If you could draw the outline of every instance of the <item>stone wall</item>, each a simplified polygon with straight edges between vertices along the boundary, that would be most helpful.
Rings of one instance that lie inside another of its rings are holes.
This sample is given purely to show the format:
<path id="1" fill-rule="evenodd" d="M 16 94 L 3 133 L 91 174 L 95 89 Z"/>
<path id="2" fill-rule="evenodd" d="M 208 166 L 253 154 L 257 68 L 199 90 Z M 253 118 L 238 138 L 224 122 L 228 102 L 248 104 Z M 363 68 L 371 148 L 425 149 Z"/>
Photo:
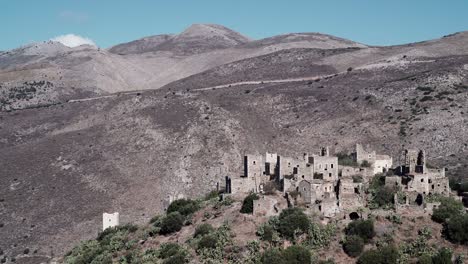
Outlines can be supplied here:
<path id="1" fill-rule="evenodd" d="M 377 155 L 375 161 L 373 165 L 374 174 L 387 172 L 387 171 L 391 169 L 393 165 L 393 158 L 387 155 Z"/>
<path id="2" fill-rule="evenodd" d="M 376 159 L 376 152 L 374 151 L 368 151 L 360 144 L 356 144 L 356 150 L 355 155 L 357 163 L 361 164 L 363 161 L 367 161 L 371 164 L 374 164 Z"/>
<path id="3" fill-rule="evenodd" d="M 329 156 L 312 156 L 314 157 L 309 157 L 309 163 L 314 165 L 313 166 L 313 170 L 314 174 L 322 174 L 325 181 L 330 181 L 334 182 L 338 180 L 338 159 L 337 157 Z"/>

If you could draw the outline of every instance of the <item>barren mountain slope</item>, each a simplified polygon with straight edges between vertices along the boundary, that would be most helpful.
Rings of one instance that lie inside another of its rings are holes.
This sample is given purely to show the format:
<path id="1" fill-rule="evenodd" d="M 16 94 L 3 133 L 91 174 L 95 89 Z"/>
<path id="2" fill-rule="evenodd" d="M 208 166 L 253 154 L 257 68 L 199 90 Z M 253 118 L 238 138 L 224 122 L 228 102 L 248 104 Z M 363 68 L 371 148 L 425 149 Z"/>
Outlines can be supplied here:
<path id="1" fill-rule="evenodd" d="M 126 43 L 119 44 L 114 46 L 109 49 L 109 52 L 121 55 L 135 54 L 139 54 L 148 52 L 157 51 L 157 47 L 162 43 L 163 43 L 173 36 L 169 34 L 159 35 L 151 36 L 136 40 Z"/>
<path id="2" fill-rule="evenodd" d="M 134 90 L 156 89 L 171 82 L 202 72 L 223 64 L 293 48 L 306 48 L 363 47 L 363 45 L 329 36 L 316 34 L 298 34 L 268 39 L 264 41 L 253 42 L 236 32 L 221 26 L 197 24 L 177 35 L 164 35 L 151 37 L 115 46 L 107 51 L 93 48 L 89 46 L 73 48 L 68 48 L 58 43 L 50 42 L 36 44 L 0 54 L 0 99 L 2 103 L 0 109 L 18 109 L 65 102 L 72 98 L 81 98 L 103 94 Z M 36 83 L 47 84 L 39 87 Z"/>
<path id="3" fill-rule="evenodd" d="M 370 144 L 380 152 L 392 154 L 396 162 L 402 146 L 426 148 L 430 163 L 437 165 L 449 165 L 449 175 L 465 177 L 467 169 L 468 140 L 467 136 L 468 59 L 466 55 L 435 58 L 410 58 L 407 63 L 387 63 L 383 66 L 364 67 L 311 82 L 307 81 L 239 86 L 219 89 L 198 91 L 175 84 L 178 90 L 166 88 L 129 95 L 124 95 L 77 103 L 66 103 L 45 108 L 6 112 L 0 112 L 0 194 L 0 220 L 3 237 L 0 247 L 9 257 L 21 254 L 26 247 L 39 252 L 30 256 L 61 254 L 81 239 L 94 237 L 100 228 L 102 212 L 120 212 L 123 222 L 144 222 L 162 209 L 169 196 L 198 196 L 213 189 L 227 175 L 234 177 L 240 175 L 241 157 L 246 153 L 276 152 L 292 156 L 315 151 L 318 146 L 329 145 L 336 151 L 351 149 L 355 143 Z M 282 59 L 283 53 L 277 53 L 263 62 L 262 58 L 254 61 L 263 67 L 272 69 L 278 64 L 286 73 L 295 66 L 296 60 Z M 317 54 L 315 50 L 292 50 L 292 59 L 302 54 L 314 61 Z M 228 78 L 241 79 L 242 71 L 232 70 Z M 329 56 L 338 56 L 361 51 L 354 50 Z M 258 70 L 266 78 L 275 77 Z M 305 70 L 300 73 L 310 77 L 311 73 Z"/>
<path id="4" fill-rule="evenodd" d="M 307 43 L 311 43 L 315 46 L 311 46 L 309 44 L 308 48 L 325 49 L 335 49 L 351 47 L 359 48 L 363 48 L 367 47 L 366 45 L 349 40 L 329 35 L 318 33 L 291 33 L 289 34 L 279 35 L 247 43 L 245 46 L 252 47 L 266 47 L 280 43 L 285 44 L 289 44 L 301 46 L 302 45 L 307 45 Z"/>
<path id="5" fill-rule="evenodd" d="M 187 77 L 165 86 L 172 89 L 185 88 L 193 89 L 247 81 L 262 81 L 288 78 L 308 77 L 345 72 L 349 69 L 382 69 L 395 67 L 403 69 L 408 67 L 412 64 L 431 63 L 441 57 L 464 55 L 468 55 L 468 33 L 461 32 L 435 40 L 405 45 L 384 47 L 372 47 L 366 48 L 352 47 L 332 49 L 296 49 L 292 48 L 253 58 L 249 58 L 218 66 L 204 72 Z M 265 41 L 266 44 L 272 41 Z"/>
<path id="6" fill-rule="evenodd" d="M 64 102 L 72 98 L 80 98 L 132 89 L 141 85 L 149 73 L 139 65 L 127 61 L 120 56 L 112 54 L 106 51 L 87 46 L 78 47 L 72 49 L 55 42 L 45 42 L 7 52 L 0 55 L 0 110 L 17 109 L 53 104 Z"/>

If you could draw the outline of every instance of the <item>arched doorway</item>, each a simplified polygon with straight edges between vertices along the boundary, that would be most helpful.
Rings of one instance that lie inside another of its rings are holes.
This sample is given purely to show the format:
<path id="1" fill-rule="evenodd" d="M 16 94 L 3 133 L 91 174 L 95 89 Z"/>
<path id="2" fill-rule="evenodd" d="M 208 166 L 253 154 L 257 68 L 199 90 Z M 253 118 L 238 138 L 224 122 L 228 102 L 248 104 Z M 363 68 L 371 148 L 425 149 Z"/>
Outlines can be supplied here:
<path id="1" fill-rule="evenodd" d="M 416 199 L 415 201 L 418 206 L 421 206 L 423 203 L 423 196 L 422 194 L 418 194 Z"/>

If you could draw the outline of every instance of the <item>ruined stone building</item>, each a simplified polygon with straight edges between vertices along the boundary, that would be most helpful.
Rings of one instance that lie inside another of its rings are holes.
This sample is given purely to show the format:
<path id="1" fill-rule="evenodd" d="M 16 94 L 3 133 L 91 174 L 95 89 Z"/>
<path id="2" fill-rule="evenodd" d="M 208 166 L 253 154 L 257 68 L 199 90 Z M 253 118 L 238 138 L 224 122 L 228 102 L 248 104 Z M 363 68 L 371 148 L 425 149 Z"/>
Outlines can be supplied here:
<path id="1" fill-rule="evenodd" d="M 119 225 L 119 213 L 117 212 L 113 213 L 103 213 L 103 230 L 105 230 L 110 227 L 115 227 Z"/>
<path id="2" fill-rule="evenodd" d="M 268 153 L 264 155 L 246 155 L 243 160 L 244 166 L 243 176 L 235 179 L 227 178 L 226 180 L 232 193 L 245 193 L 252 192 L 261 193 L 265 191 L 265 187 L 267 183 L 274 182 L 278 185 L 285 196 L 297 203 L 327 216 L 331 216 L 337 213 L 339 209 L 337 193 L 339 172 L 338 165 L 338 157 L 330 155 L 328 147 L 323 147 L 316 153 L 312 155 L 305 153 L 300 157 L 296 158 L 288 157 L 284 157 L 276 154 Z"/>
<path id="3" fill-rule="evenodd" d="M 446 196 L 450 195 L 449 179 L 446 177 L 444 168 L 428 168 L 426 161 L 426 154 L 424 150 L 411 150 L 404 150 L 402 154 L 402 164 L 399 166 L 397 171 L 399 175 L 386 177 L 385 182 L 387 186 L 393 186 L 404 192 L 414 193 L 423 195 L 438 194 Z"/>
<path id="4" fill-rule="evenodd" d="M 316 213 L 326 217 L 348 217 L 367 206 L 367 199 L 365 191 L 373 177 L 378 173 L 385 177 L 385 184 L 406 193 L 406 200 L 422 201 L 425 195 L 434 194 L 448 195 L 450 191 L 444 169 L 433 169 L 427 168 L 425 151 L 406 150 L 403 154 L 403 163 L 396 169 L 392 168 L 393 160 L 391 156 L 376 154 L 376 151 L 363 148 L 360 144 L 356 144 L 356 150 L 349 156 L 354 160 L 347 166 L 338 165 L 338 157 L 331 155 L 327 147 L 320 148 L 317 152 L 310 155 L 305 153 L 298 157 L 284 157 L 274 153 L 265 153 L 265 155 L 244 155 L 243 160 L 243 168 L 242 176 L 234 178 L 226 177 L 226 192 L 234 194 L 259 193 L 270 193 L 273 185 L 279 190 L 289 206 L 301 206 L 311 213 Z M 286 205 L 282 202 L 275 198 L 266 198 L 255 201 L 253 210 L 260 214 L 267 214 L 278 213 L 278 209 Z M 425 203 L 429 206 L 434 206 L 433 204 Z M 395 171 L 400 173 L 393 175 Z"/>
<path id="5" fill-rule="evenodd" d="M 392 158 L 388 155 L 384 155 L 376 154 L 376 151 L 366 151 L 360 144 L 356 144 L 356 150 L 354 154 L 356 162 L 361 165 L 364 161 L 367 161 L 373 169 L 374 174 L 387 172 L 393 166 L 393 162 Z"/>

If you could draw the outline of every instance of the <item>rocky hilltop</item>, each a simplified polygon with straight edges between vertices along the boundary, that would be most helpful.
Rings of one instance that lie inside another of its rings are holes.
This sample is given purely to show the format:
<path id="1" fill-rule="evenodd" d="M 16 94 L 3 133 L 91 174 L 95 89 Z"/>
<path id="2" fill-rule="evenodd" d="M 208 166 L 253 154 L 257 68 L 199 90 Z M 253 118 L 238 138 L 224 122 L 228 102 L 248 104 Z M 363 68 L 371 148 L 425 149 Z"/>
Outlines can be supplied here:
<path id="1" fill-rule="evenodd" d="M 426 148 L 429 163 L 448 167 L 447 174 L 453 178 L 466 178 L 468 145 L 467 129 L 468 97 L 468 34 L 464 32 L 425 42 L 389 47 L 374 47 L 330 36 L 313 33 L 284 35 L 261 40 L 251 40 L 221 26 L 195 25 L 178 35 L 156 36 L 116 46 L 107 50 L 90 47 L 69 48 L 51 41 L 0 53 L 0 229 L 3 234 L 0 249 L 10 256 L 22 255 L 25 248 L 38 252 L 23 258 L 23 262 L 62 254 L 78 241 L 95 237 L 99 229 L 103 212 L 120 212 L 122 222 L 142 223 L 161 211 L 171 196 L 196 197 L 213 189 L 228 175 L 240 175 L 240 158 L 246 153 L 280 152 L 290 156 L 328 144 L 335 153 L 351 149 L 358 142 L 371 145 L 378 151 L 391 154 L 396 161 L 402 147 Z"/>

